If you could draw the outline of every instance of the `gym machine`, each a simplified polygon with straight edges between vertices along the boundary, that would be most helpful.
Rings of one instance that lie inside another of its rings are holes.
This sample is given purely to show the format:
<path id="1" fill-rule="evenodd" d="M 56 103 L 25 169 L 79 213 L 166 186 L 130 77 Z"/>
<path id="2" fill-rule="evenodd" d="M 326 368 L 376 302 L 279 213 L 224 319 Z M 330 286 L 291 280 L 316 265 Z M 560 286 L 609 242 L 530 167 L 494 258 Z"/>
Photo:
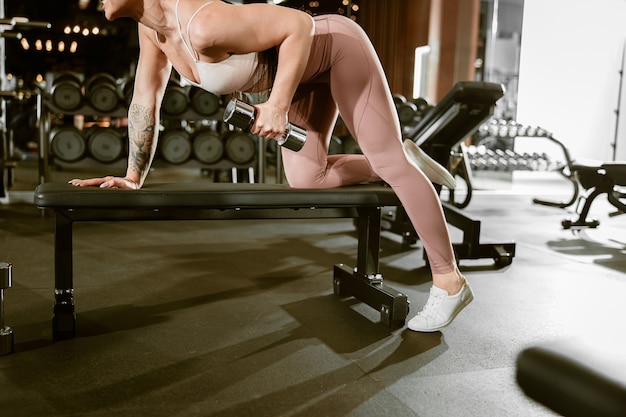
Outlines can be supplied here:
<path id="1" fill-rule="evenodd" d="M 6 72 L 6 38 L 19 39 L 23 36 L 18 29 L 39 28 L 50 28 L 50 24 L 45 22 L 32 22 L 25 18 L 6 18 L 4 0 L 0 0 L 0 143 L 0 198 L 8 198 L 8 189 L 12 182 L 13 171 L 14 165 L 11 160 L 12 144 L 9 139 L 7 116 L 7 100 L 23 98 L 25 94 L 30 95 L 36 93 L 10 90 Z M 12 286 L 12 264 L 5 262 L 0 262 L 0 356 L 12 353 L 14 348 L 13 328 L 5 325 L 4 290 Z"/>
<path id="2" fill-rule="evenodd" d="M 430 156 L 444 167 L 449 167 L 452 153 L 459 143 L 474 132 L 484 121 L 492 115 L 496 103 L 505 93 L 501 84 L 473 81 L 465 81 L 456 83 L 452 88 L 435 107 L 430 110 L 415 126 L 405 131 L 406 138 L 412 140 Z M 457 260 L 492 258 L 497 267 L 510 265 L 515 254 L 515 243 L 511 242 L 486 244 L 480 242 L 480 221 L 474 220 L 465 215 L 454 205 L 442 202 L 448 223 L 464 232 L 462 242 L 453 244 Z M 417 241 L 418 237 L 409 220 L 404 209 L 401 207 L 384 209 L 383 224 L 390 231 L 400 234 L 405 242 Z M 466 156 L 462 154 L 464 166 L 469 166 Z M 437 190 L 441 192 L 441 186 L 436 185 Z"/>
<path id="3" fill-rule="evenodd" d="M 565 157 L 565 164 L 559 171 L 573 186 L 573 196 L 567 201 L 550 201 L 534 198 L 533 203 L 560 208 L 565 208 L 577 203 L 575 211 L 578 216 L 578 219 L 564 219 L 561 223 L 563 228 L 576 231 L 585 228 L 595 228 L 599 226 L 599 221 L 594 218 L 588 218 L 591 207 L 595 199 L 601 195 L 606 193 L 608 202 L 618 210 L 609 215 L 614 216 L 626 213 L 626 162 L 600 162 L 596 163 L 584 162 L 577 162 L 570 156 L 570 152 L 565 145 L 550 134 L 544 137 L 558 146 L 562 151 Z M 585 194 L 579 196 L 580 188 L 586 190 Z"/>
<path id="4" fill-rule="evenodd" d="M 4 0 L 0 0 L 0 143 L 0 198 L 8 198 L 8 188 L 12 185 L 15 163 L 12 159 L 13 145 L 9 134 L 7 112 L 7 101 L 27 99 L 33 96 L 37 98 L 37 108 L 39 113 L 41 108 L 40 97 L 37 91 L 19 91 L 15 88 L 9 88 L 9 82 L 6 71 L 6 39 L 21 39 L 22 35 L 21 30 L 38 29 L 49 29 L 52 25 L 47 22 L 40 22 L 30 21 L 26 18 L 20 17 L 6 18 Z"/>
<path id="5" fill-rule="evenodd" d="M 620 191 L 620 187 L 626 187 L 626 163 L 614 162 L 606 162 L 596 165 L 573 164 L 572 168 L 581 186 L 588 191 L 586 195 L 579 197 L 576 211 L 578 218 L 574 220 L 570 219 L 566 219 L 561 222 L 564 229 L 569 229 L 594 228 L 600 225 L 598 219 L 588 219 L 588 215 L 594 199 L 602 194 L 607 194 L 607 199 L 618 211 L 609 214 L 613 216 L 626 213 L 626 192 Z"/>

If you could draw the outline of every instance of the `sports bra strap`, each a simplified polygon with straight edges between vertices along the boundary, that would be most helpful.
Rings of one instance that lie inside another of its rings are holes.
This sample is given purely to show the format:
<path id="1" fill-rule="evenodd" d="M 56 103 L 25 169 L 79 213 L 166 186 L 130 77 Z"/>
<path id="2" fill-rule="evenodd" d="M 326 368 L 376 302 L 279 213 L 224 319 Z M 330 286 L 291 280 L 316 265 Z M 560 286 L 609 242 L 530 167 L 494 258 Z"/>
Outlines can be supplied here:
<path id="1" fill-rule="evenodd" d="M 213 0 L 208 1 L 202 5 L 193 13 L 188 22 L 186 30 L 187 39 L 189 40 L 189 44 L 182 35 L 181 27 L 178 10 L 179 2 L 181 0 L 177 0 L 175 7 L 176 20 L 177 20 L 179 36 L 180 36 L 189 54 L 194 61 L 198 61 L 198 56 L 197 58 L 195 52 L 191 46 L 191 40 L 189 36 L 189 32 L 191 24 L 193 20 L 202 9 L 209 4 L 213 3 Z"/>

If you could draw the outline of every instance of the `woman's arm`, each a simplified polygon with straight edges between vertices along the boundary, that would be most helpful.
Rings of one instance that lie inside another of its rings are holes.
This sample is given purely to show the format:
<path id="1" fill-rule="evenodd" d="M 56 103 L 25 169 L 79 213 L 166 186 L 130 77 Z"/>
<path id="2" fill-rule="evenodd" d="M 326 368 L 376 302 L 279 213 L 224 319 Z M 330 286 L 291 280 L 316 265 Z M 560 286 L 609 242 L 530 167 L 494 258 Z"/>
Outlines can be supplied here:
<path id="1" fill-rule="evenodd" d="M 215 2 L 205 8 L 192 24 L 190 36 L 193 45 L 199 53 L 208 57 L 234 53 L 258 52 L 274 47 L 278 47 L 278 62 L 277 71 L 272 90 L 267 102 L 257 106 L 258 114 L 251 132 L 261 136 L 278 138 L 282 136 L 287 120 L 287 114 L 294 94 L 308 63 L 314 28 L 313 19 L 306 13 L 287 7 L 265 4 L 231 5 L 220 2 Z"/>
<path id="2" fill-rule="evenodd" d="M 138 189 L 143 185 L 154 157 L 157 145 L 160 109 L 172 68 L 170 62 L 160 49 L 155 45 L 155 32 L 140 25 L 139 30 L 139 37 L 140 53 L 135 78 L 133 97 L 129 106 L 128 123 L 129 150 L 127 171 L 125 179 L 138 185 Z"/>
<path id="3" fill-rule="evenodd" d="M 138 189 L 142 187 L 147 175 L 156 151 L 159 121 L 160 107 L 171 71 L 171 65 L 166 57 L 155 43 L 155 32 L 139 24 L 139 40 L 140 50 L 133 91 L 133 97 L 129 107 L 128 118 L 128 130 L 129 146 L 127 171 L 125 177 L 117 177 L 109 176 L 82 180 L 78 179 L 71 180 L 70 183 L 77 186 L 99 186 L 105 188 L 121 188 Z"/>

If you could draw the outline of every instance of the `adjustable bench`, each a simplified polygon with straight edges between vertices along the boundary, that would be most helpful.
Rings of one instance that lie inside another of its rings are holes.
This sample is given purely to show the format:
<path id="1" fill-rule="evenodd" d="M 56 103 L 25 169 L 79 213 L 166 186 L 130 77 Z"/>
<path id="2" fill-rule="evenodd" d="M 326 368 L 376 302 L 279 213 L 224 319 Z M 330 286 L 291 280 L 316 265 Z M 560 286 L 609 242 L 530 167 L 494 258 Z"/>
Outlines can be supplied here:
<path id="1" fill-rule="evenodd" d="M 54 254 L 55 264 L 55 284 L 52 328 L 54 339 L 65 339 L 75 336 L 76 322 L 74 302 L 72 228 L 74 222 L 97 221 L 268 219 L 354 218 L 357 222 L 358 238 L 357 260 L 355 268 L 340 263 L 334 266 L 333 287 L 334 293 L 341 296 L 353 296 L 380 312 L 381 321 L 390 326 L 403 326 L 409 310 L 409 303 L 406 296 L 385 285 L 379 269 L 379 253 L 382 206 L 399 206 L 399 201 L 391 188 L 381 185 L 369 184 L 322 190 L 293 189 L 281 184 L 257 184 L 203 183 L 148 185 L 140 190 L 104 189 L 93 187 L 75 187 L 68 184 L 44 183 L 36 188 L 34 201 L 38 207 L 53 211 L 55 220 Z"/>
<path id="2" fill-rule="evenodd" d="M 561 223 L 564 229 L 570 229 L 577 230 L 585 228 L 595 228 L 599 226 L 599 220 L 588 217 L 591 207 L 596 198 L 603 194 L 607 195 L 607 201 L 618 210 L 609 214 L 612 216 L 626 213 L 626 193 L 624 189 L 626 185 L 626 161 L 606 162 L 592 162 L 574 161 L 571 157 L 568 149 L 563 143 L 549 134 L 546 138 L 558 146 L 563 152 L 565 164 L 559 171 L 573 186 L 573 195 L 567 202 L 548 201 L 537 198 L 533 199 L 533 203 L 560 208 L 566 208 L 577 202 L 574 212 L 578 215 L 578 219 L 564 219 Z M 579 191 L 581 187 L 587 192 L 579 197 Z"/>
<path id="3" fill-rule="evenodd" d="M 588 191 L 586 195 L 579 197 L 579 203 L 575 213 L 579 214 L 577 219 L 566 219 L 561 222 L 564 229 L 577 229 L 589 227 L 594 228 L 599 225 L 598 219 L 588 219 L 589 211 L 594 200 L 599 196 L 603 194 L 607 194 L 607 200 L 618 210 L 611 215 L 623 214 L 626 213 L 626 194 L 618 189 L 621 187 L 626 187 L 626 162 L 606 162 L 595 165 L 588 165 L 580 163 L 573 164 L 572 168 L 581 186 Z"/>

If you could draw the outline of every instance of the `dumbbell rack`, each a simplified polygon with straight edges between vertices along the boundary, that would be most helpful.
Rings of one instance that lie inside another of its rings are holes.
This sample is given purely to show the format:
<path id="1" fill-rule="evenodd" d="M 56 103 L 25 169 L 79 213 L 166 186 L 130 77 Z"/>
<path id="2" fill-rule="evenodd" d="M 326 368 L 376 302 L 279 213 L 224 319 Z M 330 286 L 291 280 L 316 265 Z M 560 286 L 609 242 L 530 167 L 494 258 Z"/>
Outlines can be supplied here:
<path id="1" fill-rule="evenodd" d="M 8 186 L 11 181 L 12 171 L 14 167 L 14 161 L 9 161 L 7 156 L 12 150 L 12 146 L 9 142 L 8 137 L 8 130 L 6 100 L 10 99 L 19 98 L 26 95 L 36 95 L 38 114 L 41 107 L 41 97 L 38 91 L 8 91 L 9 85 L 6 70 L 6 38 L 20 39 L 23 35 L 16 30 L 35 28 L 46 29 L 50 29 L 51 25 L 49 22 L 42 22 L 30 21 L 26 18 L 20 17 L 6 18 L 4 0 L 0 0 L 0 90 L 2 97 L 0 101 L 0 139 L 2 150 L 0 154 L 0 197 L 8 197 Z M 6 181 L 5 174 L 9 181 Z"/>
<path id="2" fill-rule="evenodd" d="M 14 343 L 13 332 L 12 328 L 5 325 L 4 294 L 4 290 L 11 287 L 12 283 L 12 264 L 5 262 L 0 262 L 0 356 L 8 354 L 13 352 Z M 6 120 L 5 106 L 4 99 L 2 99 L 2 108 L 3 128 L 7 125 L 3 124 Z M 4 159 L 2 162 L 2 179 L 3 197 L 6 191 L 4 181 Z M 7 146 L 3 139 L 6 139 L 5 130 L 2 131 L 3 141 L 2 146 Z M 2 152 L 3 159 L 6 152 Z"/>
<path id="3" fill-rule="evenodd" d="M 51 115 L 60 114 L 69 116 L 78 115 L 83 115 L 87 117 L 96 117 L 107 116 L 113 118 L 127 117 L 127 109 L 122 102 L 111 111 L 106 114 L 100 112 L 87 102 L 70 111 L 58 107 L 52 100 L 49 93 L 44 93 L 40 122 L 39 140 L 40 152 L 40 158 L 39 171 L 40 183 L 48 182 L 50 175 L 50 168 L 52 161 L 50 146 L 52 130 L 51 121 Z M 230 170 L 234 179 L 237 170 L 245 170 L 252 171 L 256 168 L 257 172 L 256 176 L 260 181 L 264 180 L 265 141 L 261 138 L 257 138 L 257 150 L 255 158 L 246 163 L 237 163 L 225 158 L 209 165 L 192 158 L 179 164 L 172 164 L 160 158 L 156 158 L 153 164 L 154 168 L 174 166 L 188 168 L 196 168 L 204 170 Z M 89 155 L 86 155 L 79 160 L 74 162 L 63 161 L 57 158 L 53 163 L 59 166 L 82 167 L 104 166 L 118 168 L 122 168 L 126 166 L 125 156 L 114 162 L 106 163 L 97 160 Z M 174 115 L 162 114 L 162 121 L 169 121 L 186 120 L 190 121 L 211 120 L 221 120 L 223 115 L 222 107 L 215 113 L 208 117 L 197 112 L 190 107 L 180 114 Z"/>
<path id="4" fill-rule="evenodd" d="M 511 173 L 515 171 L 550 171 L 558 173 L 571 183 L 574 189 L 574 195 L 569 201 L 561 202 L 552 202 L 535 199 L 535 203 L 564 208 L 575 203 L 578 194 L 577 183 L 574 173 L 569 168 L 572 164 L 572 160 L 567 149 L 561 142 L 554 138 L 548 130 L 538 126 L 521 124 L 514 121 L 506 121 L 493 119 L 479 127 L 477 140 L 478 146 L 472 146 L 466 150 L 468 163 L 471 172 L 490 172 Z M 514 143 L 522 143 L 526 139 L 538 139 L 549 141 L 560 153 L 562 158 L 553 159 L 545 153 L 540 154 L 536 152 L 518 152 L 513 150 Z M 506 146 L 498 147 L 498 141 L 505 142 Z M 497 144 L 484 146 L 483 144 L 490 141 Z"/>
<path id="5" fill-rule="evenodd" d="M 6 99 L 18 98 L 20 94 L 15 91 L 8 91 L 8 81 L 6 71 L 6 37 L 20 39 L 21 33 L 11 31 L 20 27 L 25 28 L 34 27 L 50 29 L 50 23 L 44 22 L 32 22 L 25 18 L 6 18 L 4 0 L 0 0 L 0 91 L 1 95 L 0 100 L 0 144 L 1 148 L 0 157 L 0 197 L 6 197 L 8 192 L 5 182 L 5 163 L 11 147 L 8 142 L 8 131 Z M 5 262 L 0 262 L 0 356 L 12 353 L 14 349 L 14 340 L 12 328 L 5 325 L 4 290 L 10 288 L 12 284 L 12 264 Z M 38 110 L 40 107 L 40 95 L 37 94 Z M 9 165 L 8 170 L 13 168 Z"/>

